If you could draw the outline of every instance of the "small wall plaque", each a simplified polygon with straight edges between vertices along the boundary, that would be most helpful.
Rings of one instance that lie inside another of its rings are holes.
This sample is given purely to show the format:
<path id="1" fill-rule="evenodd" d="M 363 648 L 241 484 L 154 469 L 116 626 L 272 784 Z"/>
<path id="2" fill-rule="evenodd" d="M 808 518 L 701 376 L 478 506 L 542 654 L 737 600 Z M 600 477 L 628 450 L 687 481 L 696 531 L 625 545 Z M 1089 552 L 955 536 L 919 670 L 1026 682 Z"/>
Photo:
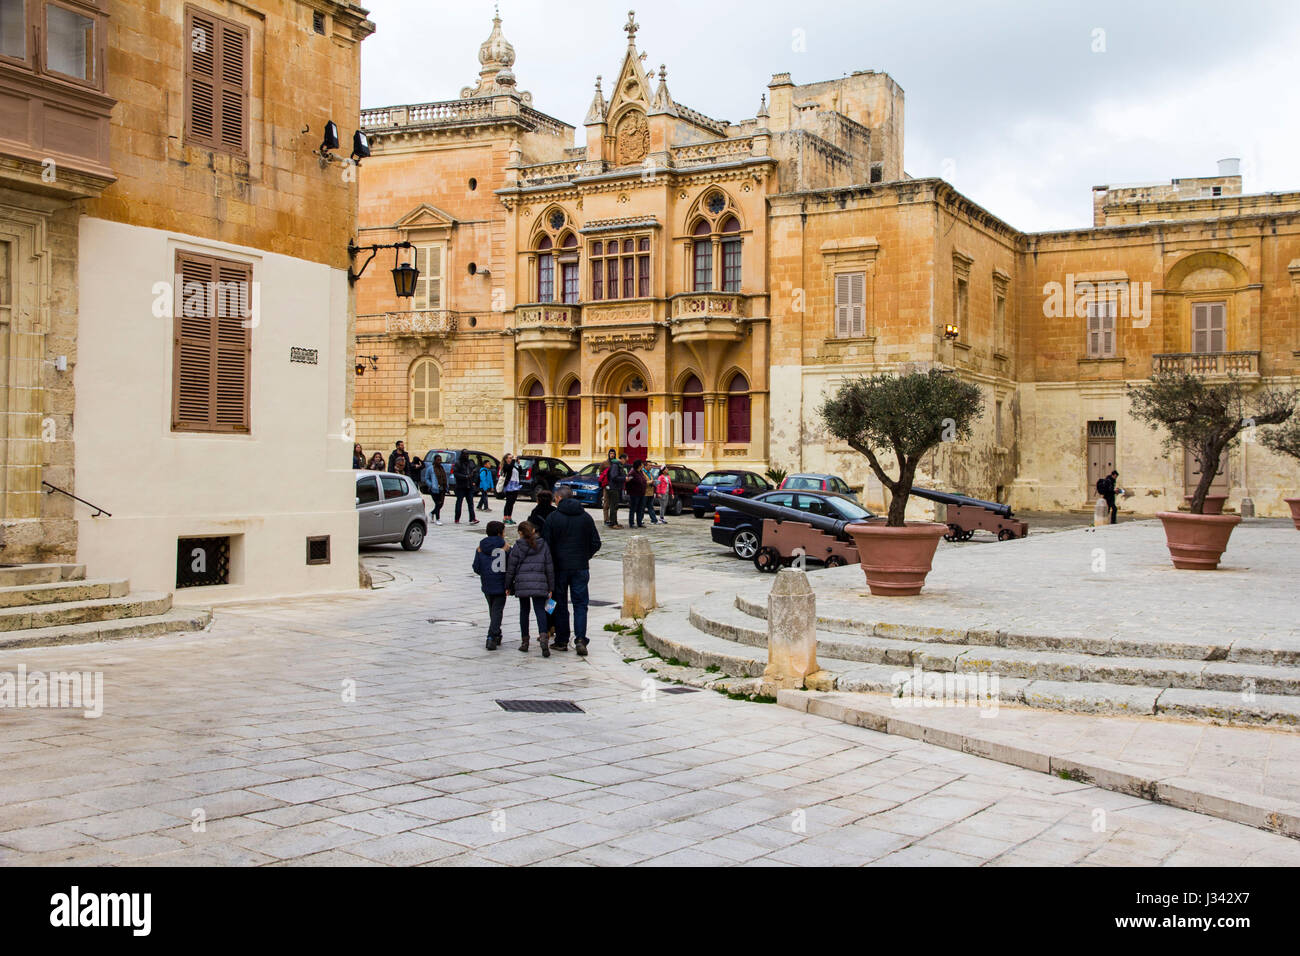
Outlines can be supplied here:
<path id="1" fill-rule="evenodd" d="M 291 363 L 297 363 L 314 365 L 318 364 L 318 349 L 311 349 L 299 347 L 291 347 L 290 352 L 290 359 Z"/>

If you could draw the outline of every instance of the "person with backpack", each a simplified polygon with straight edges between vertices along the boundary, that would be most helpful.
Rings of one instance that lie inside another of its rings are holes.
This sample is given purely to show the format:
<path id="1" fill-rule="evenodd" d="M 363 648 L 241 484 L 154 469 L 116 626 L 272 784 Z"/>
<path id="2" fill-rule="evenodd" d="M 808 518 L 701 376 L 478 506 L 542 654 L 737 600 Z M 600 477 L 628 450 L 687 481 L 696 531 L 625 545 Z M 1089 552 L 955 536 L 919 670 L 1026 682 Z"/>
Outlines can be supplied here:
<path id="1" fill-rule="evenodd" d="M 1110 474 L 1098 480 L 1096 487 L 1097 491 L 1105 501 L 1109 516 L 1109 524 L 1117 524 L 1117 503 L 1116 499 L 1117 493 L 1123 493 L 1117 484 L 1118 474 L 1117 470 L 1113 470 Z"/>
<path id="2" fill-rule="evenodd" d="M 537 622 L 539 640 L 543 657 L 549 657 L 547 606 L 554 590 L 555 582 L 552 560 L 548 545 L 528 520 L 519 525 L 519 537 L 507 556 L 505 585 L 507 595 L 513 594 L 519 598 L 521 643 L 518 650 L 525 653 L 529 650 L 530 633 L 529 617 L 530 605 Z"/>
<path id="3" fill-rule="evenodd" d="M 622 453 L 611 461 L 609 468 L 608 480 L 608 493 L 610 500 L 610 522 L 609 527 L 620 530 L 623 526 L 618 522 L 618 512 L 625 489 L 629 472 L 626 453 Z"/>
<path id="4" fill-rule="evenodd" d="M 490 512 L 489 501 L 489 495 L 493 489 L 495 480 L 492 468 L 484 461 L 478 470 L 477 479 L 480 494 L 479 509 L 484 512 Z"/>
<path id="5" fill-rule="evenodd" d="M 552 650 L 567 651 L 570 636 L 569 602 L 573 604 L 572 632 L 578 656 L 587 656 L 587 622 L 589 598 L 588 590 L 590 578 L 589 561 L 601 548 L 601 540 L 592 518 L 574 497 L 572 486 L 562 485 L 556 491 L 559 501 L 558 507 L 546 520 L 540 536 L 548 543 L 555 570 L 553 594 L 556 604 L 551 616 L 555 632 Z"/>
<path id="6" fill-rule="evenodd" d="M 626 485 L 629 501 L 629 527 L 640 528 L 644 526 L 644 516 L 646 504 L 646 493 L 648 489 L 648 481 L 643 462 L 638 460 L 633 466 L 627 478 Z"/>
<path id="7" fill-rule="evenodd" d="M 615 450 L 610 448 L 608 460 L 600 470 L 598 476 L 599 495 L 602 506 L 604 526 L 610 526 L 610 504 L 608 492 L 608 482 L 610 467 L 615 459 Z"/>
<path id="8" fill-rule="evenodd" d="M 472 468 L 467 449 L 461 449 L 457 456 L 453 469 L 455 484 L 456 503 L 454 515 L 455 523 L 460 523 L 462 507 L 463 503 L 468 505 L 469 524 L 474 525 L 480 523 L 475 516 L 474 501 L 474 489 L 471 482 Z"/>
<path id="9" fill-rule="evenodd" d="M 434 455 L 431 460 L 426 459 L 421 479 L 428 489 L 433 501 L 433 513 L 435 524 L 441 525 L 440 514 L 445 501 L 447 485 L 447 476 L 446 471 L 442 464 L 441 455 Z"/>
<path id="10" fill-rule="evenodd" d="M 503 535 L 505 526 L 499 521 L 490 521 L 486 527 L 487 535 L 480 541 L 473 558 L 472 571 L 480 577 L 481 589 L 488 604 L 489 622 L 485 648 L 494 651 L 500 646 L 502 635 L 501 624 L 506 601 L 506 570 L 509 554 Z"/>

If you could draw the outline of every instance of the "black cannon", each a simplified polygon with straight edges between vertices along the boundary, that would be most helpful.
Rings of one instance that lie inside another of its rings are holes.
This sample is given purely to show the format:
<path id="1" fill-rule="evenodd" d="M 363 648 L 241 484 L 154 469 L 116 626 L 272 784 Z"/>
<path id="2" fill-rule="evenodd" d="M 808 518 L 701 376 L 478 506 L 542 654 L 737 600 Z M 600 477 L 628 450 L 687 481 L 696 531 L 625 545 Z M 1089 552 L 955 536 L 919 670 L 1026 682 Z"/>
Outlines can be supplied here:
<path id="1" fill-rule="evenodd" d="M 798 553 L 831 567 L 860 562 L 858 552 L 845 528 L 854 522 L 719 492 L 710 492 L 708 497 L 711 502 L 763 520 L 760 546 L 753 559 L 759 571 L 774 572 L 784 565 L 790 564 Z"/>
<path id="2" fill-rule="evenodd" d="M 1028 524 L 1015 518 L 1009 505 L 986 501 L 966 496 L 913 487 L 910 492 L 916 496 L 947 505 L 946 522 L 950 530 L 945 539 L 951 541 L 965 541 L 970 539 L 976 530 L 986 530 L 997 535 L 1000 541 L 1027 536 Z"/>

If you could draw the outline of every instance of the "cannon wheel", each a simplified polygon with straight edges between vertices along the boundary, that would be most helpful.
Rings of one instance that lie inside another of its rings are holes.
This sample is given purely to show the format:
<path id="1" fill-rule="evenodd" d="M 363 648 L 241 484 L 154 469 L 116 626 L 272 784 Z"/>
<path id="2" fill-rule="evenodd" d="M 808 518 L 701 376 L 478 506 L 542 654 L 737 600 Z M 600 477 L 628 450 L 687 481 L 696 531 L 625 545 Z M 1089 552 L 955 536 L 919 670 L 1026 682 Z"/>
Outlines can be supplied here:
<path id="1" fill-rule="evenodd" d="M 763 546 L 754 556 L 753 561 L 756 568 L 762 573 L 776 573 L 784 564 L 781 554 L 776 548 L 769 546 Z"/>
<path id="2" fill-rule="evenodd" d="M 825 567 L 828 568 L 840 567 L 845 566 L 846 562 L 842 556 L 833 554 L 828 556 L 824 563 Z"/>
<path id="3" fill-rule="evenodd" d="M 971 529 L 963 531 L 963 532 L 959 540 L 964 541 L 968 541 L 972 539 L 975 533 L 975 529 Z"/>
<path id="4" fill-rule="evenodd" d="M 998 537 L 999 541 L 1006 541 L 1014 539 L 1016 536 L 1012 529 L 1004 528 L 998 531 Z"/>
<path id="5" fill-rule="evenodd" d="M 963 537 L 964 532 L 959 525 L 948 523 L 949 533 L 944 535 L 944 540 L 951 542 L 955 542 L 961 540 L 966 540 Z"/>

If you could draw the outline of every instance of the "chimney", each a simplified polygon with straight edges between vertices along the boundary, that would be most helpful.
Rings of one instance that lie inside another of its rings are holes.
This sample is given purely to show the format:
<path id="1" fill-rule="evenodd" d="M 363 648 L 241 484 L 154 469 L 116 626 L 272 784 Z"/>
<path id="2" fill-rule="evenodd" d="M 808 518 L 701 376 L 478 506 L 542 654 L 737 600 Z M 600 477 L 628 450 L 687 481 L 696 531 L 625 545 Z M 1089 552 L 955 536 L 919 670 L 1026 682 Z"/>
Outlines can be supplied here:
<path id="1" fill-rule="evenodd" d="M 1224 158 L 1217 161 L 1218 169 L 1218 175 L 1221 177 L 1234 177 L 1240 174 L 1239 170 L 1240 162 L 1240 158 Z"/>

